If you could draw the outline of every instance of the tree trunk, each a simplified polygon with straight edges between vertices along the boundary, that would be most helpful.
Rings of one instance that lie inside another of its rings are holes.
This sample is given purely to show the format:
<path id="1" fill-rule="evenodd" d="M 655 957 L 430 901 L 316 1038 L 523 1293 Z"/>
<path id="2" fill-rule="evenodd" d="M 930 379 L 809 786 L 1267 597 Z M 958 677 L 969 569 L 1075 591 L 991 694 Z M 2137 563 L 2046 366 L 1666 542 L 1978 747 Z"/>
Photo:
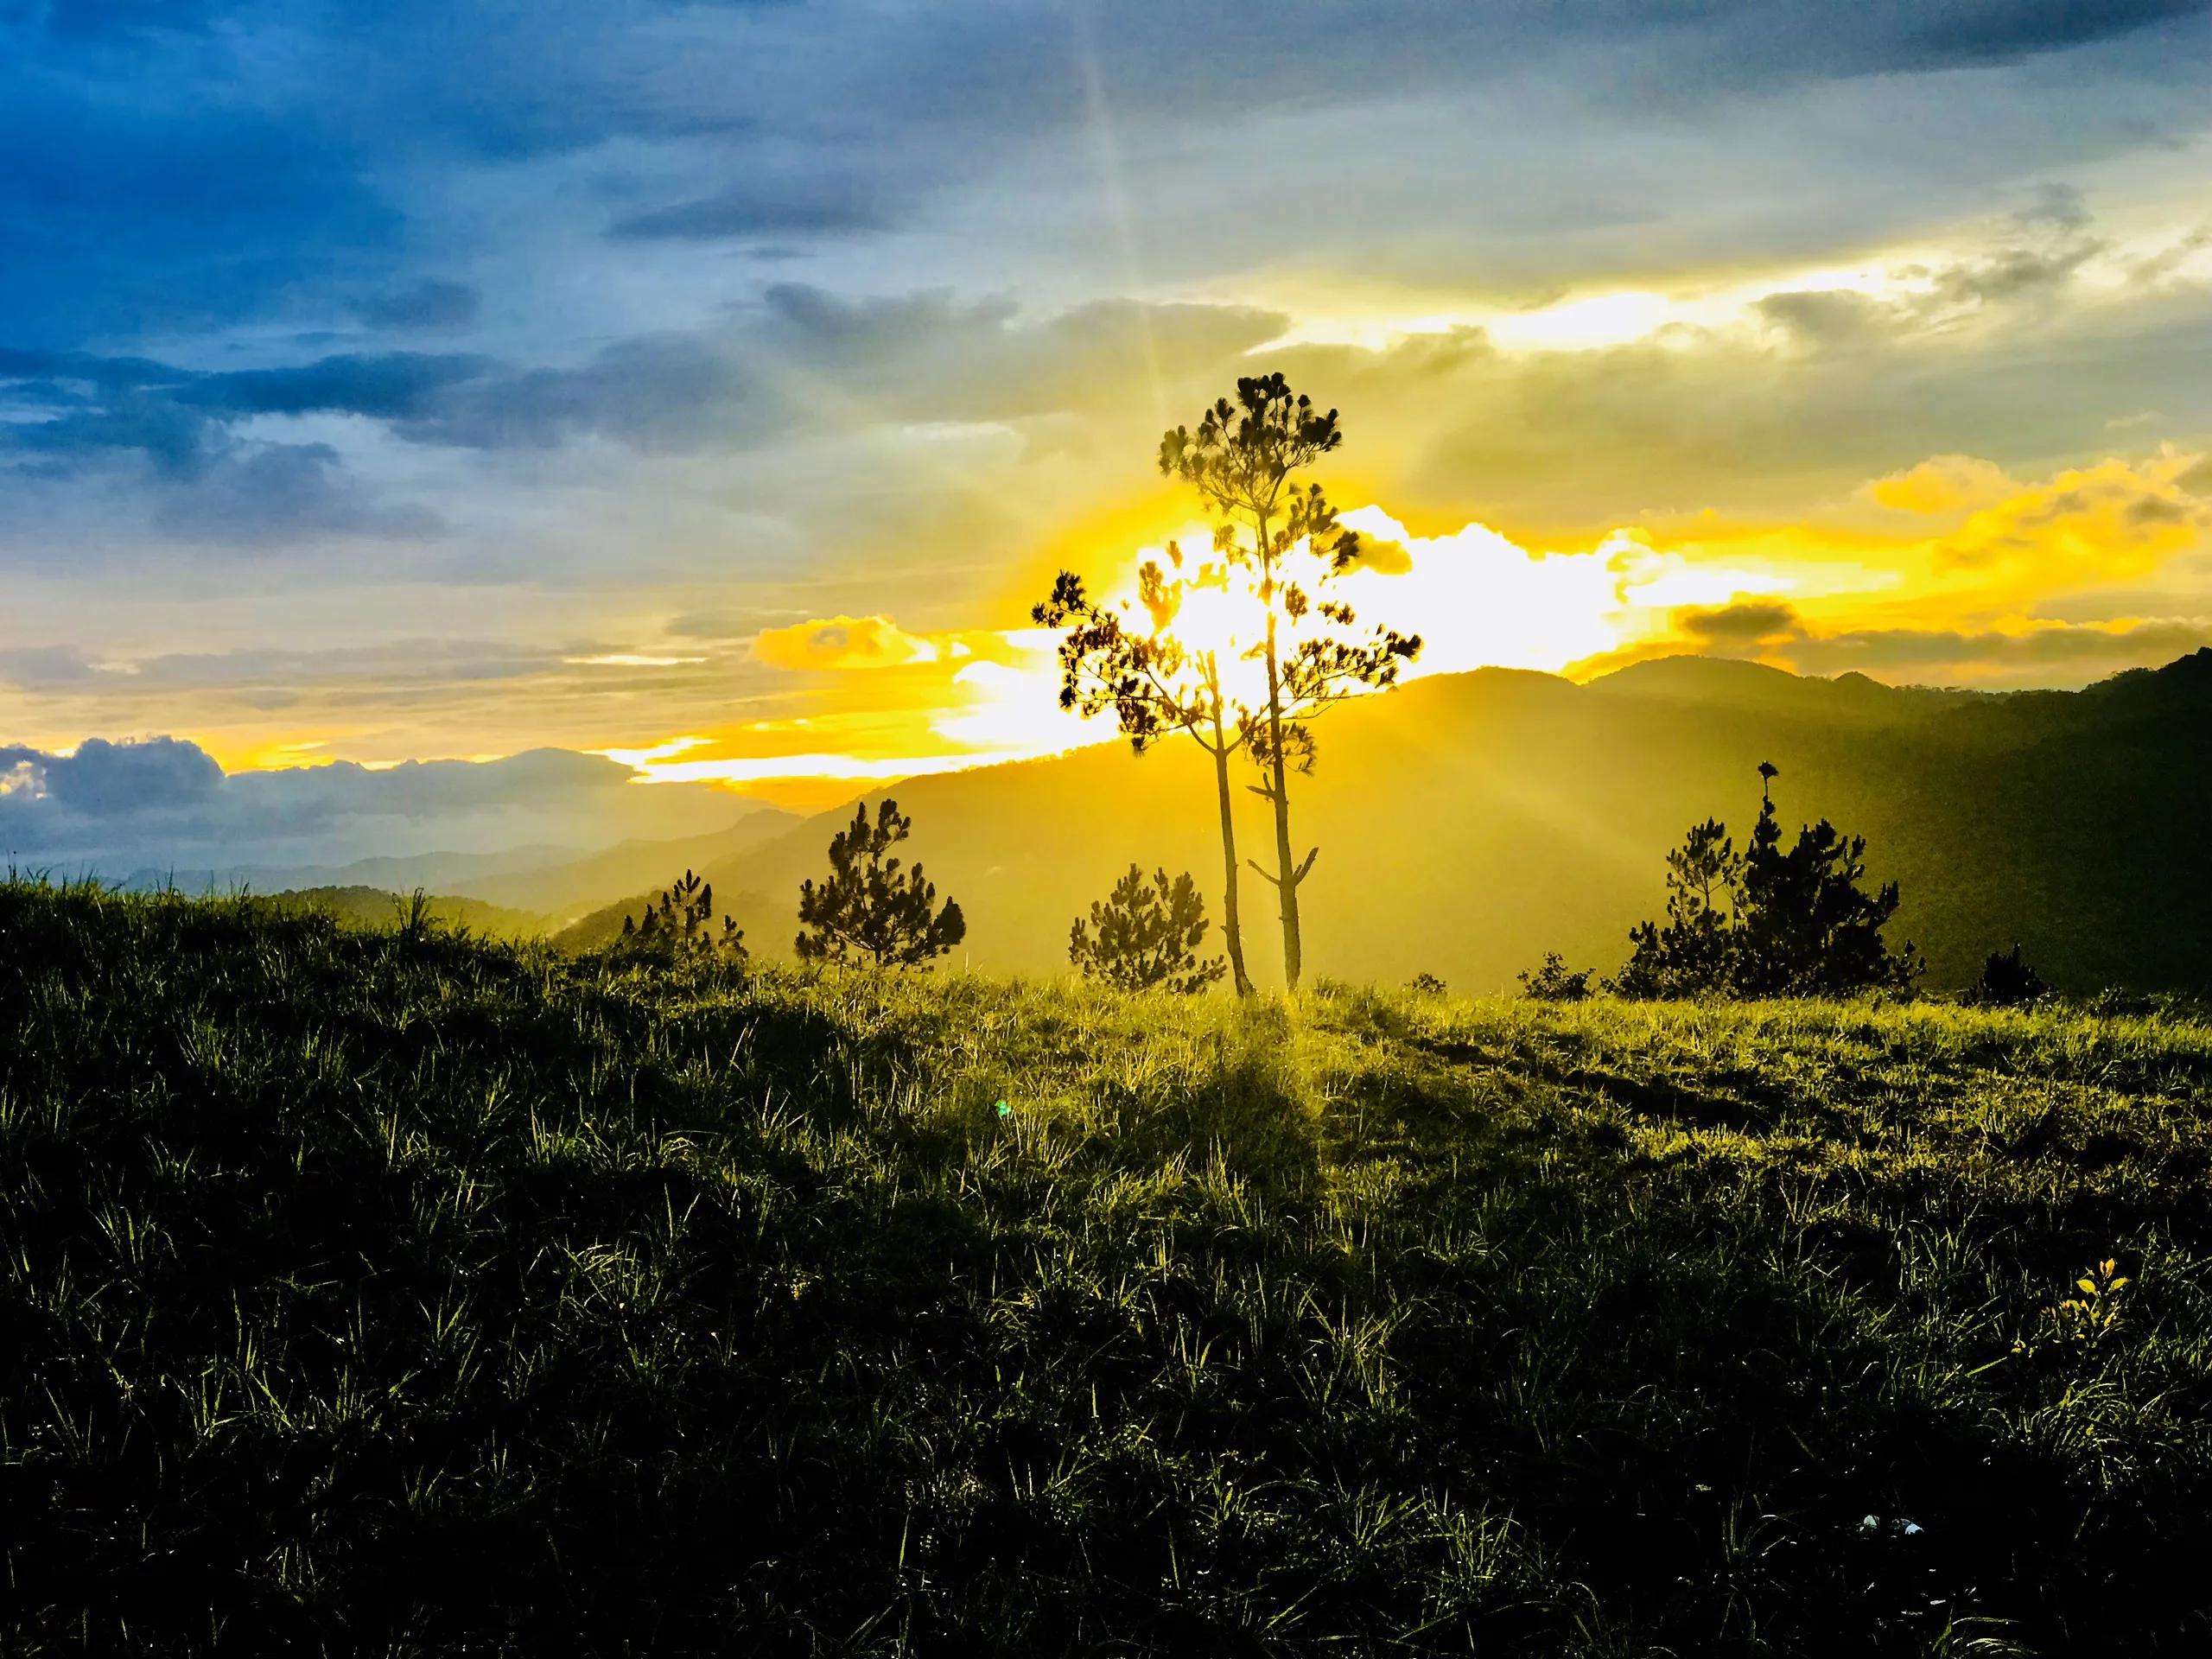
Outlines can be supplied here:
<path id="1" fill-rule="evenodd" d="M 1274 810 L 1278 868 L 1277 884 L 1283 940 L 1284 968 L 1287 989 L 1294 993 L 1299 986 L 1302 967 L 1301 935 L 1298 892 L 1301 874 L 1293 856 L 1284 753 L 1281 741 L 1281 715 L 1276 620 L 1270 601 L 1266 652 L 1269 697 L 1268 715 L 1272 772 L 1271 800 Z"/>
<path id="2" fill-rule="evenodd" d="M 1217 702 L 1215 719 L 1216 741 L 1210 748 L 1216 764 L 1225 880 L 1223 928 L 1236 993 L 1240 998 L 1252 995 L 1254 988 L 1246 969 L 1242 944 L 1239 897 L 1240 871 L 1235 841 L 1228 747 Z"/>

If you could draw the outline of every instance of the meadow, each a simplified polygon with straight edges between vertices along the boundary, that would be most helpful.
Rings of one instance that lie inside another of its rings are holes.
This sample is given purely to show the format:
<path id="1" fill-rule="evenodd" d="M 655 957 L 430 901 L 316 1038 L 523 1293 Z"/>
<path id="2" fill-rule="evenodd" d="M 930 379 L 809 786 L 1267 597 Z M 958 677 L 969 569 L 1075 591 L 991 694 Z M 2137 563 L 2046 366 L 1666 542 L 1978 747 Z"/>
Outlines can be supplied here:
<path id="1" fill-rule="evenodd" d="M 378 930 L 274 904 L 0 885 L 0 1523 L 5 1652 L 1008 1654 L 2201 1654 L 2212 1641 L 2212 1023 L 2178 1002 L 1980 1010 L 1934 1001 L 1557 1005 L 1321 985 L 1294 1003 L 1117 995 L 1061 982 L 638 963 L 471 937 L 425 914 Z"/>

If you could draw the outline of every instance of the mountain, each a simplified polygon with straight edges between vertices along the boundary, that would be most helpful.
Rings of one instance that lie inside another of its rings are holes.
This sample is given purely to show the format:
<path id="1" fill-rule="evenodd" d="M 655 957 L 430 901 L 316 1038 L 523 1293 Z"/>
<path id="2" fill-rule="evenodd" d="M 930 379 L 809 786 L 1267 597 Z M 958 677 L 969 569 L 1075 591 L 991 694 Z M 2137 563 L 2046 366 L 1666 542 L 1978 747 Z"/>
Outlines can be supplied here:
<path id="1" fill-rule="evenodd" d="M 245 864 L 187 869 L 149 866 L 137 869 L 118 885 L 126 891 L 152 892 L 173 889 L 193 894 L 248 892 L 263 893 L 296 893 L 319 888 L 360 888 L 397 893 L 456 891 L 471 880 L 564 866 L 590 855 L 585 848 L 531 843 L 493 853 L 434 852 L 403 856 L 375 856 L 338 864 Z"/>
<path id="2" fill-rule="evenodd" d="M 590 908 L 664 879 L 664 874 L 728 858 L 791 830 L 803 821 L 795 814 L 755 805 L 732 826 L 699 836 L 663 840 L 630 839 L 598 850 L 536 843 L 495 853 L 434 852 L 400 857 L 370 857 L 340 865 L 283 866 L 246 865 L 199 870 L 140 869 L 119 885 L 131 891 L 234 892 L 294 894 L 340 891 L 389 896 L 422 890 L 439 898 L 479 900 L 502 912 L 521 912 L 536 926 L 565 927 Z M 511 915 L 499 921 L 492 931 L 508 932 L 522 924 Z M 359 902 L 385 908 L 380 899 Z"/>
<path id="3" fill-rule="evenodd" d="M 730 828 L 709 835 L 663 841 L 627 841 L 597 854 L 518 871 L 493 871 L 466 876 L 439 890 L 505 907 L 554 915 L 563 924 L 594 906 L 665 882 L 683 870 L 724 863 L 790 832 L 804 822 L 799 816 L 775 809 L 760 808 Z"/>
<path id="4" fill-rule="evenodd" d="M 1745 663 L 1683 657 L 1640 664 L 1581 686 L 1548 675 L 1497 670 L 1432 677 L 1342 707 L 1319 723 L 1320 764 L 1295 787 L 1295 839 L 1322 852 L 1303 893 L 1310 974 L 1395 983 L 1425 970 L 1467 992 L 1496 992 L 1550 950 L 1610 972 L 1626 957 L 1628 928 L 1663 908 L 1663 856 L 1692 823 L 1717 815 L 1744 839 L 1758 810 L 1759 761 L 1772 760 L 1784 824 L 1824 817 L 1868 839 L 1872 877 L 1900 881 L 1904 900 L 1890 937 L 1916 941 L 1929 959 L 1931 987 L 1970 983 L 1986 952 L 2017 943 L 2060 989 L 2212 988 L 2212 862 L 2203 852 L 2212 803 L 2212 650 L 2154 671 L 2134 671 L 2079 692 L 1980 693 L 1886 687 L 1857 674 L 1815 680 Z M 968 915 L 969 942 L 950 964 L 1037 973 L 1065 972 L 1067 925 L 1132 862 L 1195 873 L 1217 918 L 1223 873 L 1208 765 L 1192 744 L 1179 741 L 1141 759 L 1112 743 L 1048 760 L 902 782 L 887 791 L 917 823 L 906 851 Z M 789 954 L 800 880 L 824 873 L 826 844 L 849 814 L 825 814 L 703 869 L 758 950 Z M 1272 887 L 1247 869 L 1242 880 L 1248 955 L 1264 984 L 1280 963 Z M 1238 803 L 1240 852 L 1271 862 L 1263 803 L 1246 793 Z"/>

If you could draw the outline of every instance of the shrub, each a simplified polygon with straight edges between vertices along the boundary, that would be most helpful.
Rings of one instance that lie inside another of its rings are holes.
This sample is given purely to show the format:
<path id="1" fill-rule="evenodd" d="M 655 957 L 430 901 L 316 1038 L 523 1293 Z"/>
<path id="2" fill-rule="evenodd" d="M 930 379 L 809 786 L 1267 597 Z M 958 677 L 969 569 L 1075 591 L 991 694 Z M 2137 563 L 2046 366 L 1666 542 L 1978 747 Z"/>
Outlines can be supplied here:
<path id="1" fill-rule="evenodd" d="M 2020 945 L 2017 942 L 2009 953 L 1992 951 L 1986 957 L 1980 977 L 1969 991 L 1969 1000 L 1989 1006 L 2011 1007 L 2030 1003 L 2049 994 L 2049 988 L 2033 968 L 2024 962 Z"/>
<path id="2" fill-rule="evenodd" d="M 1526 999 L 1557 1002 L 1580 1001 L 1590 995 L 1593 969 L 1569 972 L 1560 952 L 1546 952 L 1542 964 L 1532 972 L 1525 971 L 1517 976 Z"/>
<path id="3" fill-rule="evenodd" d="M 1187 872 L 1170 880 L 1164 868 L 1157 871 L 1150 887 L 1134 861 L 1106 900 L 1092 903 L 1088 923 L 1079 917 L 1071 925 L 1068 957 L 1083 976 L 1128 990 L 1161 988 L 1184 995 L 1200 993 L 1228 972 L 1223 958 L 1201 959 L 1195 954 L 1208 929 L 1204 899 Z"/>
<path id="4" fill-rule="evenodd" d="M 728 915 L 724 916 L 720 934 L 711 929 L 714 908 L 712 887 L 687 868 L 683 876 L 663 893 L 657 906 L 648 903 L 641 919 L 625 915 L 621 933 L 613 948 L 617 955 L 683 963 L 703 963 L 721 959 L 741 961 L 747 957 L 743 932 Z"/>

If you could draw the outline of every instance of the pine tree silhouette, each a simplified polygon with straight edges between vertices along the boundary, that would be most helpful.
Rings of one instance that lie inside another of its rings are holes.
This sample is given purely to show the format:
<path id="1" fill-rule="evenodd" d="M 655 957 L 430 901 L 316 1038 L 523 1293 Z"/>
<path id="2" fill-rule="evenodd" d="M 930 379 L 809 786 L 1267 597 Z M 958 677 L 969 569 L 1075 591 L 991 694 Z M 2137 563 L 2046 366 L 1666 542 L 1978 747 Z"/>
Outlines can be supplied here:
<path id="1" fill-rule="evenodd" d="M 1164 868 L 1156 871 L 1153 886 L 1147 887 L 1139 866 L 1133 862 L 1107 899 L 1091 904 L 1088 923 L 1079 918 L 1071 924 L 1069 957 L 1083 975 L 1124 989 L 1163 988 L 1184 995 L 1201 992 L 1228 972 L 1221 957 L 1202 960 L 1195 954 L 1208 929 L 1204 900 L 1188 872 L 1177 876 L 1172 884 Z"/>
<path id="2" fill-rule="evenodd" d="M 748 957 L 742 931 L 726 915 L 719 936 L 712 931 L 713 887 L 687 868 L 683 876 L 661 894 L 658 905 L 648 904 L 641 920 L 626 915 L 616 950 L 620 953 L 683 963 L 702 963 L 720 957 L 741 962 Z"/>
<path id="3" fill-rule="evenodd" d="M 1846 836 L 1826 820 L 1802 828 L 1796 844 L 1785 854 L 1770 786 L 1743 865 L 1741 931 L 1732 980 L 1737 993 L 1748 996 L 1835 994 L 1876 988 L 1907 988 L 1924 968 L 1911 944 L 1891 954 L 1879 935 L 1901 903 L 1898 885 L 1891 880 L 1871 894 L 1859 886 L 1866 874 L 1864 836 Z M 1778 771 L 1763 761 L 1760 774 L 1769 786 Z"/>
<path id="4" fill-rule="evenodd" d="M 1277 889 L 1287 985 L 1295 992 L 1301 979 L 1303 935 L 1299 890 L 1313 869 L 1319 847 L 1297 858 L 1292 836 L 1289 776 L 1311 772 L 1317 754 L 1311 719 L 1359 690 L 1388 687 L 1423 648 L 1421 638 L 1381 627 L 1357 635 L 1352 607 L 1326 597 L 1332 582 L 1359 565 L 1359 536 L 1344 526 L 1319 483 L 1300 488 L 1292 476 L 1342 444 L 1337 410 L 1322 410 L 1277 373 L 1237 379 L 1235 403 L 1224 397 L 1204 412 L 1195 429 L 1179 427 L 1162 434 L 1158 460 L 1160 471 L 1193 486 L 1208 509 L 1218 516 L 1213 550 L 1226 566 L 1244 573 L 1265 627 L 1249 653 L 1266 669 L 1266 702 L 1240 714 L 1239 730 L 1264 779 L 1254 791 L 1268 802 L 1274 817 L 1275 870 L 1251 866 Z"/>
<path id="5" fill-rule="evenodd" d="M 936 888 L 926 880 L 919 863 L 902 872 L 900 860 L 885 855 L 911 834 L 912 820 L 898 812 L 894 800 L 885 799 L 872 826 L 864 801 L 857 805 L 854 823 L 834 838 L 828 853 L 832 874 L 819 887 L 810 880 L 803 883 L 798 913 L 804 928 L 796 941 L 797 955 L 804 961 L 865 962 L 878 967 L 927 967 L 933 958 L 947 953 L 965 938 L 965 921 L 958 904 L 948 899 L 940 911 L 936 908 Z"/>
<path id="6" fill-rule="evenodd" d="M 2024 962 L 2021 945 L 2017 941 L 2009 953 L 1990 951 L 1986 957 L 1980 977 L 1968 994 L 1970 1000 L 1989 1006 L 2004 1007 L 2021 1006 L 2048 995 L 2050 988 L 2034 968 Z"/>
<path id="7" fill-rule="evenodd" d="M 1726 993 L 1748 997 L 1834 995 L 1872 988 L 1906 990 L 1925 968 L 1912 944 L 1891 952 L 1880 935 L 1901 902 L 1896 881 L 1866 892 L 1865 839 L 1843 835 L 1825 820 L 1802 828 L 1795 845 L 1785 852 L 1771 789 L 1780 769 L 1762 761 L 1762 805 L 1748 849 L 1738 856 L 1723 823 L 1714 818 L 1691 828 L 1682 846 L 1668 855 L 1668 912 L 1665 925 L 1648 920 L 1631 930 L 1632 957 L 1608 986 L 1624 996 L 1676 997 Z"/>

